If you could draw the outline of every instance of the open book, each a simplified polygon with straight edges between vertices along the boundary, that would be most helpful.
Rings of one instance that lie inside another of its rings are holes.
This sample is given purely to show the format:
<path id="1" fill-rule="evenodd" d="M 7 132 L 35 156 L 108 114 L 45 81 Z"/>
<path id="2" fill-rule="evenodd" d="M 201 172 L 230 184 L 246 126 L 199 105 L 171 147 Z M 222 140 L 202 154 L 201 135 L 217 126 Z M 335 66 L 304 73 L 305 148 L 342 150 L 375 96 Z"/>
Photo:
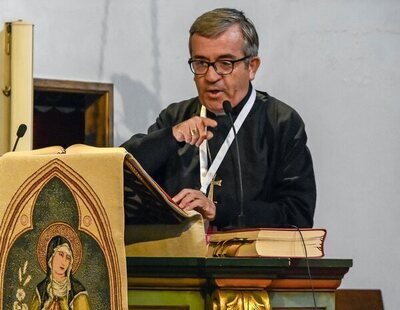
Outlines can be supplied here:
<path id="1" fill-rule="evenodd" d="M 191 216 L 188 213 L 179 208 L 167 193 L 153 180 L 132 155 L 128 153 L 125 159 L 124 166 L 124 199 L 126 218 L 127 224 L 131 225 L 140 224 L 176 224 L 180 223 Z"/>
<path id="2" fill-rule="evenodd" d="M 208 257 L 266 257 L 315 258 L 324 256 L 324 244 L 326 233 L 326 229 L 307 229 L 260 228 L 256 229 L 247 229 L 215 233 L 208 235 L 209 246 L 208 247 Z"/>

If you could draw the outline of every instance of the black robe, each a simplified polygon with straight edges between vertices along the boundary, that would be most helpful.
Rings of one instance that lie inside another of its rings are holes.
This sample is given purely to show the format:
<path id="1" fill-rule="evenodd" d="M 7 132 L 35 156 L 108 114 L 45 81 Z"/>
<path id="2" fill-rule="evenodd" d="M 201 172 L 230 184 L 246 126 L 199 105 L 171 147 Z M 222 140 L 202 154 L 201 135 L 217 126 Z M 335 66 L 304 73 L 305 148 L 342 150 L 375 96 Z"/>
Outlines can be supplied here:
<path id="1" fill-rule="evenodd" d="M 243 179 L 245 226 L 250 227 L 312 227 L 316 196 L 316 187 L 311 156 L 306 144 L 307 138 L 302 119 L 291 107 L 263 92 L 257 91 L 256 101 L 239 131 L 237 137 L 239 145 Z M 172 196 L 184 188 L 200 189 L 199 150 L 196 146 L 177 142 L 172 135 L 173 126 L 195 115 L 199 115 L 201 103 L 196 97 L 188 100 L 172 104 L 162 111 L 156 121 L 148 130 L 148 134 L 136 134 L 122 145 L 134 156 L 157 182 Z M 237 217 L 240 212 L 240 199 L 236 149 L 234 140 L 217 172 L 216 180 L 222 179 L 222 187 L 214 186 L 214 198 L 217 202 L 216 218 L 211 224 L 220 229 L 229 229 L 237 227 Z M 228 115 L 217 116 L 208 111 L 206 116 L 217 120 L 218 126 L 213 130 L 214 136 L 209 142 L 211 156 L 214 158 L 231 127 Z M 250 89 L 248 94 L 233 110 L 232 114 L 234 121 L 250 95 Z"/>

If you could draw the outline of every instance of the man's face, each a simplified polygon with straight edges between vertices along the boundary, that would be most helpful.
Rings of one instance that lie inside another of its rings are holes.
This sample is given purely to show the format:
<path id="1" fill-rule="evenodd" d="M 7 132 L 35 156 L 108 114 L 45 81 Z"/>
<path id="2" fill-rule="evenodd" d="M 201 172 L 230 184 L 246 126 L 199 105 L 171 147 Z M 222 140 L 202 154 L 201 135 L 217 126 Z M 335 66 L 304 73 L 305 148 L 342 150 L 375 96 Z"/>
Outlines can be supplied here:
<path id="1" fill-rule="evenodd" d="M 201 103 L 209 110 L 215 113 L 222 112 L 223 108 L 222 103 L 226 100 L 230 101 L 233 107 L 237 105 L 246 95 L 249 87 L 249 81 L 253 80 L 261 60 L 257 57 L 251 57 L 249 66 L 244 60 L 234 64 L 234 69 L 232 73 L 224 76 L 217 74 L 211 65 L 205 75 L 195 75 L 194 79 L 198 92 Z M 192 53 L 191 58 L 213 62 L 219 60 L 236 60 L 244 57 L 243 46 L 243 36 L 238 25 L 233 25 L 218 37 L 214 38 L 208 38 L 195 34 L 191 38 L 191 45 Z"/>

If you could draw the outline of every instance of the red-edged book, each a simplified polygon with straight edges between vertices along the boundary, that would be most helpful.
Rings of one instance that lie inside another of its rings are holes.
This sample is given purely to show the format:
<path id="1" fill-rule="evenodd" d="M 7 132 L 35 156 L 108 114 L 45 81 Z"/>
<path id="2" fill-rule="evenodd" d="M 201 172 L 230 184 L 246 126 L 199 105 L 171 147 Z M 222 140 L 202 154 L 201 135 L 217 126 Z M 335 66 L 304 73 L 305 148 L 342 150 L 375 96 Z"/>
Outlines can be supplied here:
<path id="1" fill-rule="evenodd" d="M 327 233 L 325 229 L 313 228 L 292 229 L 280 228 L 258 228 L 254 229 L 245 229 L 230 231 L 213 233 L 208 235 L 208 257 L 274 257 L 297 258 L 319 258 L 324 256 L 324 244 Z"/>

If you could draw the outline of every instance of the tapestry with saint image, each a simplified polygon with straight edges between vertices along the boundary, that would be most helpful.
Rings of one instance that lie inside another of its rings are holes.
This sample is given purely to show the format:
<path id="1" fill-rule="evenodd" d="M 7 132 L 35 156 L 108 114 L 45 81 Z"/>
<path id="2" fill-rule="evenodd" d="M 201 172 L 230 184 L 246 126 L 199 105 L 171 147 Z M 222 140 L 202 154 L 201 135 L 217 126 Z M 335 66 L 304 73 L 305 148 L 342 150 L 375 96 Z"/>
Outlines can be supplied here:
<path id="1" fill-rule="evenodd" d="M 77 146 L 67 151 L 57 147 L 28 152 L 7 153 L 0 158 L 0 309 L 50 309 L 54 308 L 93 309 L 127 309 L 127 290 L 126 261 L 124 240 L 123 179 L 123 166 L 126 152 L 119 148 L 95 148 L 83 146 Z"/>

